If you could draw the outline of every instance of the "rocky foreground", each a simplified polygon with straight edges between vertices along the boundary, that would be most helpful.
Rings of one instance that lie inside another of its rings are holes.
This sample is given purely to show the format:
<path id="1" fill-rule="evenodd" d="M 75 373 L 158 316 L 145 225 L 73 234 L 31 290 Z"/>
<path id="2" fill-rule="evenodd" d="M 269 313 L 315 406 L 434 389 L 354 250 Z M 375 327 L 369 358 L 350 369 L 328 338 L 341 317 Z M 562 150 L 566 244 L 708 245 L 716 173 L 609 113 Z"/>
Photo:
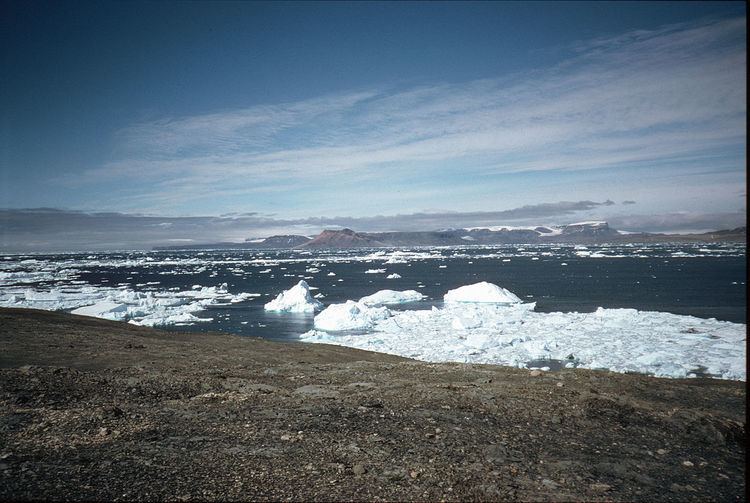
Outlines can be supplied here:
<path id="1" fill-rule="evenodd" d="M 379 500 L 732 501 L 745 499 L 745 383 L 704 379 L 674 380 L 573 369 L 546 374 L 488 365 L 427 364 L 387 355 L 323 345 L 284 344 L 226 335 L 171 333 L 90 318 L 34 310 L 0 309 L 0 500 Z"/>

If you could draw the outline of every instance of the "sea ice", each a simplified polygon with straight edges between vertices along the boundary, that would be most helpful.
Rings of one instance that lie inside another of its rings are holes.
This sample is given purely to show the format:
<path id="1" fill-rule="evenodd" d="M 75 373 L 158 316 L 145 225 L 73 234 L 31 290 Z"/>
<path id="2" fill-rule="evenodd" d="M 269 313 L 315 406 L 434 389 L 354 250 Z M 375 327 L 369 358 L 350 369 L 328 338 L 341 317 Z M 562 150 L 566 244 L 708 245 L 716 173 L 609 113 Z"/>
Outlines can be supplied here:
<path id="1" fill-rule="evenodd" d="M 426 296 L 419 292 L 412 290 L 399 291 L 389 290 L 382 290 L 371 295 L 361 298 L 359 302 L 370 306 L 374 306 L 407 303 L 421 300 Z"/>
<path id="2" fill-rule="evenodd" d="M 105 300 L 92 305 L 82 307 L 72 310 L 71 314 L 116 320 L 120 320 L 124 318 L 128 310 L 128 305 L 121 303 L 113 302 L 109 300 Z"/>
<path id="3" fill-rule="evenodd" d="M 536 312 L 534 303 L 447 302 L 442 309 L 402 311 L 382 311 L 373 316 L 362 303 L 349 302 L 330 307 L 315 318 L 315 329 L 300 336 L 303 341 L 329 343 L 405 356 L 431 362 L 452 361 L 527 367 L 527 362 L 539 360 L 558 360 L 566 362 L 566 366 L 650 374 L 658 377 L 685 378 L 703 366 L 705 374 L 725 379 L 746 380 L 746 325 L 661 312 L 640 311 L 633 309 L 597 309 L 594 313 L 562 312 L 544 313 Z M 365 334 L 336 334 L 327 332 L 352 329 L 367 330 Z"/>
<path id="4" fill-rule="evenodd" d="M 449 302 L 488 303 L 508 304 L 513 303 L 520 303 L 521 299 L 511 292 L 506 289 L 494 284 L 486 282 L 482 282 L 464 286 L 448 291 L 444 296 L 444 301 Z"/>
<path id="5" fill-rule="evenodd" d="M 272 301 L 265 304 L 264 309 L 268 311 L 287 312 L 313 312 L 317 309 L 321 309 L 324 305 L 312 297 L 310 293 L 310 288 L 304 280 L 301 280 L 292 288 L 281 293 Z"/>
<path id="6" fill-rule="evenodd" d="M 397 273 L 392 273 L 387 276 L 386 279 L 399 279 L 403 277 Z"/>

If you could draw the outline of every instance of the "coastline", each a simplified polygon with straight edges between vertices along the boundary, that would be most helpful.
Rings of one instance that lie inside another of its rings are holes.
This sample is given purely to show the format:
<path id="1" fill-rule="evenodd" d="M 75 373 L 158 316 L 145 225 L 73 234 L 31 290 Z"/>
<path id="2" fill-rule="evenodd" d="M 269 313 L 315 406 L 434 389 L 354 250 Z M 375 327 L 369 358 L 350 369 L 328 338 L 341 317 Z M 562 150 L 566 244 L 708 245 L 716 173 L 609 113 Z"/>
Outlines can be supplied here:
<path id="1" fill-rule="evenodd" d="M 527 370 L 489 365 L 423 363 L 390 355 L 322 344 L 292 344 L 224 334 L 177 333 L 55 312 L 0 308 L 0 375 L 2 410 L 0 433 L 0 496 L 3 500 L 282 500 L 578 500 L 679 501 L 737 500 L 745 490 L 745 382 L 704 379 L 677 380 L 577 369 L 535 375 Z"/>

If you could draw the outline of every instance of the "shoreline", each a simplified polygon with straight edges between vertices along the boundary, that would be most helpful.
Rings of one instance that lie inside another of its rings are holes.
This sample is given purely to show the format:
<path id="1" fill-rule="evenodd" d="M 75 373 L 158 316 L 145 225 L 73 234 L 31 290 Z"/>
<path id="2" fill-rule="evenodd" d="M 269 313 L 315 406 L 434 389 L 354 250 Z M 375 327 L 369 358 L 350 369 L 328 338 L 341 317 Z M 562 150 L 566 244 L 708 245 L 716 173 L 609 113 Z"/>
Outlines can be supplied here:
<path id="1" fill-rule="evenodd" d="M 524 369 L 475 364 L 425 363 L 390 355 L 322 344 L 292 344 L 230 334 L 173 332 L 57 312 L 2 308 L 0 312 L 0 374 L 2 410 L 0 429 L 0 499 L 102 500 L 380 500 L 669 501 L 736 500 L 745 490 L 745 382 L 702 379 L 670 379 L 578 369 L 537 374 Z"/>

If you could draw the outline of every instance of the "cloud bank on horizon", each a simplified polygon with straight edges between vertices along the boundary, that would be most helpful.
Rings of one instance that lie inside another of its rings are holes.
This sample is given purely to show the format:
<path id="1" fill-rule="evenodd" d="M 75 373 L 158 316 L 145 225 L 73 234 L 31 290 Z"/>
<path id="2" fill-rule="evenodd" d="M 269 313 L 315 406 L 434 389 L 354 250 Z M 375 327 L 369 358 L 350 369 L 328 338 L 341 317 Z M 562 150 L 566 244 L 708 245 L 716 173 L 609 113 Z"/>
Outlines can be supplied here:
<path id="1" fill-rule="evenodd" d="M 248 239 L 283 234 L 298 234 L 312 236 L 327 228 L 351 228 L 361 231 L 418 231 L 495 225 L 499 222 L 511 222 L 517 225 L 536 225 L 548 223 L 571 223 L 579 218 L 590 216 L 601 208 L 616 206 L 612 200 L 601 202 L 587 201 L 544 203 L 500 211 L 476 212 L 420 213 L 364 217 L 311 217 L 295 219 L 285 219 L 258 213 L 238 213 L 219 216 L 175 217 L 127 214 L 112 212 L 88 212 L 43 208 L 17 209 L 0 209 L 0 252 L 150 249 L 155 246 L 185 245 L 224 242 L 240 242 Z M 657 215 L 626 215 L 612 218 L 609 224 L 620 230 L 685 233 L 698 232 L 703 229 L 731 229 L 745 224 L 745 215 L 741 212 L 713 214 L 683 212 Z M 633 200 L 621 204 L 636 204 Z"/>
<path id="2" fill-rule="evenodd" d="M 681 23 L 571 44 L 556 65 L 480 80 L 412 85 L 376 85 L 302 100 L 134 122 L 119 129 L 112 139 L 111 153 L 98 164 L 53 177 L 60 187 L 85 194 L 72 207 L 83 211 L 22 210 L 18 203 L 0 213 L 2 247 L 25 236 L 30 247 L 52 246 L 56 238 L 69 243 L 80 232 L 80 243 L 88 243 L 92 227 L 113 247 L 161 244 L 183 240 L 240 240 L 252 235 L 288 232 L 310 233 L 337 224 L 363 230 L 407 230 L 526 222 L 560 224 L 576 214 L 622 224 L 621 228 L 656 232 L 702 231 L 740 225 L 745 221 L 746 71 L 746 18 L 737 17 Z M 201 217 L 229 213 L 250 213 L 243 216 Z M 37 243 L 33 231 L 48 233 Z M 69 232 L 54 233 L 54 224 Z M 620 204 L 595 203 L 612 199 Z"/>

